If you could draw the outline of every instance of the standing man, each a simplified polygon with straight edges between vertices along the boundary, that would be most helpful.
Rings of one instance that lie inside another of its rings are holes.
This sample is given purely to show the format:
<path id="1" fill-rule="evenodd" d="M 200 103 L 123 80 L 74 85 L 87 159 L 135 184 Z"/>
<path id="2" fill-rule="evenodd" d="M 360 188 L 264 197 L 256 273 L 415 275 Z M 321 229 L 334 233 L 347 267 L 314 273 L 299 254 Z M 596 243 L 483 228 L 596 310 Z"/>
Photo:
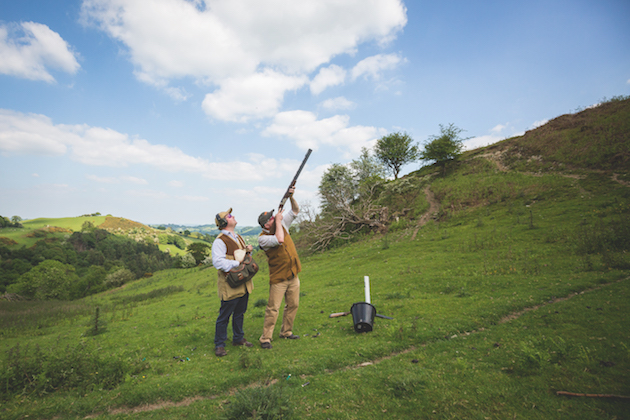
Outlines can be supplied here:
<path id="1" fill-rule="evenodd" d="M 216 321 L 214 345 L 216 356 L 221 357 L 226 355 L 225 344 L 227 338 L 227 328 L 230 316 L 232 316 L 233 342 L 235 346 L 243 345 L 250 347 L 254 346 L 245 339 L 243 328 L 244 315 L 247 309 L 249 295 L 253 290 L 253 284 L 252 279 L 233 289 L 226 281 L 226 273 L 239 266 L 240 262 L 235 258 L 235 251 L 239 250 L 252 251 L 252 245 L 246 245 L 242 237 L 234 232 L 237 224 L 235 217 L 231 214 L 232 208 L 226 211 L 218 213 L 215 218 L 215 222 L 221 232 L 214 241 L 212 247 L 212 262 L 218 273 L 218 293 L 221 303 L 219 315 Z"/>
<path id="2" fill-rule="evenodd" d="M 272 349 L 271 342 L 283 297 L 285 302 L 280 338 L 291 339 L 299 339 L 298 335 L 293 334 L 293 324 L 299 305 L 300 283 L 298 274 L 301 270 L 301 264 L 294 243 L 289 234 L 289 228 L 299 212 L 299 207 L 293 196 L 294 188 L 289 189 L 292 210 L 284 218 L 282 212 L 274 216 L 273 211 L 260 213 L 258 221 L 263 230 L 258 239 L 260 247 L 264 250 L 268 258 L 270 278 L 270 285 L 269 298 L 265 313 L 263 333 L 259 340 L 263 349 Z"/>

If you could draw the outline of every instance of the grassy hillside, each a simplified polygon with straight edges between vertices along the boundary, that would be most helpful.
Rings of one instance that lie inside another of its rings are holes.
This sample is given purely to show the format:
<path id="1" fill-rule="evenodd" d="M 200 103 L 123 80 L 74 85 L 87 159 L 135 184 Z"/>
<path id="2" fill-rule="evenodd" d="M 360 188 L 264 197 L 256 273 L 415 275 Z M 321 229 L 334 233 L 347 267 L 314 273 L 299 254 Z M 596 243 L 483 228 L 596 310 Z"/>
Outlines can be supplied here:
<path id="1" fill-rule="evenodd" d="M 303 258 L 301 300 L 295 330 L 300 340 L 274 340 L 272 349 L 227 347 L 228 355 L 221 359 L 213 355 L 214 322 L 220 305 L 216 292 L 216 272 L 212 267 L 162 271 L 112 291 L 70 303 L 0 302 L 0 359 L 3 364 L 0 417 L 8 419 L 29 418 L 169 419 L 174 418 L 273 418 L 272 413 L 288 418 L 341 419 L 387 418 L 449 419 L 453 418 L 596 419 L 628 419 L 630 388 L 630 253 L 630 191 L 627 167 L 578 166 L 586 149 L 577 149 L 563 162 L 553 161 L 554 154 L 532 140 L 526 150 L 538 147 L 536 156 L 509 152 L 519 146 L 519 138 L 468 153 L 445 177 L 431 175 L 433 168 L 426 168 L 403 180 L 421 192 L 428 188 L 427 200 L 413 200 L 423 210 L 434 209 L 425 225 L 420 213 L 390 226 L 388 235 L 370 235 L 350 245 Z M 372 333 L 355 333 L 352 317 L 328 318 L 330 313 L 348 311 L 353 303 L 364 301 L 363 276 L 371 279 L 371 300 L 379 313 L 395 319 L 375 319 Z M 256 345 L 262 329 L 269 271 L 262 263 L 245 318 L 245 336 Z M 585 397 L 557 394 L 564 391 L 598 396 Z M 624 149 L 628 143 L 628 133 L 617 138 Z"/>

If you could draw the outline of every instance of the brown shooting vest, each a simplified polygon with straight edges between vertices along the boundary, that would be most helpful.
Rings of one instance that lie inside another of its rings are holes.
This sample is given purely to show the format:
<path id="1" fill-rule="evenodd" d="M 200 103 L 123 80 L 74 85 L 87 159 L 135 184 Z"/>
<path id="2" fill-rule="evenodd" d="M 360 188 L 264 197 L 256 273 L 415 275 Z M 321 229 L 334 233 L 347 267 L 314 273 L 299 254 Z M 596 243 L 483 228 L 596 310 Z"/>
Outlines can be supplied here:
<path id="1" fill-rule="evenodd" d="M 269 249 L 265 251 L 268 259 L 270 278 L 270 283 L 275 284 L 287 280 L 291 280 L 301 272 L 301 263 L 294 243 L 291 237 L 283 225 L 284 235 L 284 242 L 278 246 Z M 272 234 L 263 232 L 260 235 L 270 235 Z"/>
<path id="2" fill-rule="evenodd" d="M 226 273 L 221 270 L 217 269 L 218 277 L 217 283 L 219 298 L 223 301 L 229 301 L 243 296 L 247 293 L 252 293 L 253 289 L 253 281 L 251 280 L 240 286 L 233 288 L 229 286 L 226 280 Z M 239 249 L 245 249 L 246 244 L 239 234 L 237 235 L 238 243 L 236 242 L 230 237 L 221 233 L 217 238 L 222 240 L 225 244 L 227 248 L 226 254 L 226 258 L 230 260 L 235 260 L 234 252 Z"/>

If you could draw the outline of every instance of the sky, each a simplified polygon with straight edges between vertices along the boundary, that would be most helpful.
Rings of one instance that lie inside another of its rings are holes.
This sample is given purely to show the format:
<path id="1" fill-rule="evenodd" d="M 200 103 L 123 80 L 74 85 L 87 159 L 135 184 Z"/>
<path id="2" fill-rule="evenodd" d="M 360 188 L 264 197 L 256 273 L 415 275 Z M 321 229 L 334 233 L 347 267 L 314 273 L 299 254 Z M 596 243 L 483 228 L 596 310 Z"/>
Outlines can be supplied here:
<path id="1" fill-rule="evenodd" d="M 322 175 L 333 163 L 345 164 L 359 157 L 363 147 L 371 149 L 379 138 L 394 132 L 408 133 L 420 147 L 449 123 L 461 129 L 468 150 L 521 134 L 556 117 L 596 104 L 605 98 L 630 94 L 630 4 L 627 0 L 429 1 L 365 0 L 0 0 L 0 216 L 28 219 L 44 217 L 70 217 L 99 212 L 148 224 L 202 225 L 214 223 L 214 215 L 231 207 L 240 227 L 256 225 L 259 213 L 276 208 L 309 148 L 313 151 L 297 183 L 295 198 L 303 207 L 318 210 L 317 190 Z M 426 161 L 404 165 L 401 175 L 419 169 Z"/>

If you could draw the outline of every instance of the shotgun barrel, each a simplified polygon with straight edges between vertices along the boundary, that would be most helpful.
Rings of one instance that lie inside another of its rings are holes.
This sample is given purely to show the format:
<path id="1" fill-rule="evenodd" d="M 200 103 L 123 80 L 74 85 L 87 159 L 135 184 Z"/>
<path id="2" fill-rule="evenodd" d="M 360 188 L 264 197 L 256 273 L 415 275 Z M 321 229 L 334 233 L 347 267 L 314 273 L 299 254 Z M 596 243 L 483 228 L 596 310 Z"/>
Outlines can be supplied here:
<path id="1" fill-rule="evenodd" d="M 295 187 L 296 182 L 312 151 L 312 149 L 308 149 L 305 157 L 300 166 L 283 197 L 279 205 L 278 212 L 279 213 L 281 212 L 288 198 L 290 198 L 291 194 L 290 192 L 291 188 Z"/>

